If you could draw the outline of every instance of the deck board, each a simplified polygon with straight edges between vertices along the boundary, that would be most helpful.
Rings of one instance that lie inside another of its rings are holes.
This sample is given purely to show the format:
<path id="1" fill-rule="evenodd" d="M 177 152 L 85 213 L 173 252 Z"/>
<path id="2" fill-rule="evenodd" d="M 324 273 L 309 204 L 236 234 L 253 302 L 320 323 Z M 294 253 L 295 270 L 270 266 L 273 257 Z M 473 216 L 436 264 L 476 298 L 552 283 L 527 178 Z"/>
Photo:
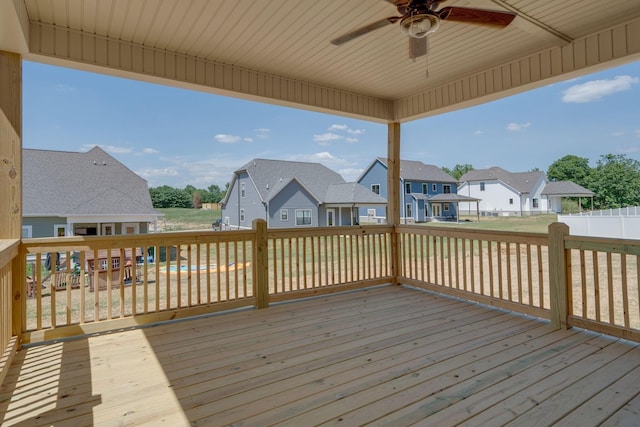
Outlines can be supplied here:
<path id="1" fill-rule="evenodd" d="M 580 330 L 554 331 L 546 322 L 405 287 L 384 286 L 272 306 L 265 310 L 246 310 L 27 348 L 17 353 L 0 392 L 1 425 L 258 425 L 471 425 L 598 425 L 626 425 L 637 421 L 640 399 L 640 350 L 637 344 Z"/>

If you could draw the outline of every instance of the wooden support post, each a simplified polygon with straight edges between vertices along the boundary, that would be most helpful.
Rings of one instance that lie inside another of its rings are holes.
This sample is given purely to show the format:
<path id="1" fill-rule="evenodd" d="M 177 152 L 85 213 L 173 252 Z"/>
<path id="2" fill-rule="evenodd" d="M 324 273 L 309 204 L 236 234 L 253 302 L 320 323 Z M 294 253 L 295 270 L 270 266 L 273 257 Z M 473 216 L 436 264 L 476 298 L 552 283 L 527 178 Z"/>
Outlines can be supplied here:
<path id="1" fill-rule="evenodd" d="M 391 270 L 392 283 L 399 284 L 398 278 L 401 270 L 401 253 L 399 245 L 400 240 L 395 229 L 400 223 L 400 123 L 393 122 L 388 124 L 388 145 L 387 149 L 388 153 L 387 158 L 387 223 L 394 226 L 394 230 L 391 234 L 390 248 Z"/>
<path id="2" fill-rule="evenodd" d="M 267 308 L 269 304 L 268 263 L 268 245 L 267 224 L 265 220 L 256 218 L 253 222 L 253 228 L 256 237 L 253 246 L 253 251 L 252 255 L 253 261 L 253 289 L 256 308 L 260 309 Z"/>
<path id="3" fill-rule="evenodd" d="M 570 265 L 567 261 L 568 254 L 565 248 L 565 236 L 569 235 L 569 228 L 566 224 L 557 222 L 550 225 L 548 231 L 548 256 L 550 297 L 551 319 L 551 325 L 556 329 L 568 329 L 569 300 L 571 300 L 568 293 L 571 292 L 571 287 L 567 280 L 568 276 L 567 271 Z"/>
<path id="4" fill-rule="evenodd" d="M 22 131 L 22 68 L 21 55 L 14 53 L 0 51 L 0 201 L 0 239 L 20 239 L 22 227 L 22 143 L 21 139 Z M 13 336 L 20 337 L 25 322 L 24 315 L 26 282 L 24 261 L 20 259 L 22 252 L 17 256 L 12 260 L 11 265 L 12 306 L 11 311 L 11 330 Z"/>

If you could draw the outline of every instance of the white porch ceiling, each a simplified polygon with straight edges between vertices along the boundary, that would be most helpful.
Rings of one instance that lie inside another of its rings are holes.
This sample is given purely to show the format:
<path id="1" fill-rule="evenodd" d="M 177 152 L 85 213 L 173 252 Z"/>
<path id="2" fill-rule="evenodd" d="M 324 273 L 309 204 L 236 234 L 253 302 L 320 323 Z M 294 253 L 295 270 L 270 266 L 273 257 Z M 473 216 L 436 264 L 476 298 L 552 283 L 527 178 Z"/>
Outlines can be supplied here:
<path id="1" fill-rule="evenodd" d="M 393 5 L 383 0 L 5 0 L 0 10 L 0 49 L 21 53 L 27 59 L 222 94 L 382 122 L 411 120 L 479 103 L 640 58 L 640 0 L 447 0 L 442 6 L 465 6 L 515 12 L 519 16 L 503 30 L 493 28 L 445 21 L 430 39 L 429 54 L 415 61 L 408 58 L 408 42 L 396 23 L 336 47 L 329 41 L 353 29 L 398 13 Z"/>

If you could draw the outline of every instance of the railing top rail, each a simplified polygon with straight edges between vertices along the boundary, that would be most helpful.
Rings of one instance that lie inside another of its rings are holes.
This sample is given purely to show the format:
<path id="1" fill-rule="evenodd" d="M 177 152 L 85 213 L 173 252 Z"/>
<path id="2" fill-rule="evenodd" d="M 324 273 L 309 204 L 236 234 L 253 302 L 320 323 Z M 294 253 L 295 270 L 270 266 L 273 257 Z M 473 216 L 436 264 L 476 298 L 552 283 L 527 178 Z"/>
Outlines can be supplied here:
<path id="1" fill-rule="evenodd" d="M 268 238 L 281 238 L 307 236 L 318 236 L 341 235 L 352 235 L 375 234 L 393 232 L 393 227 L 389 225 L 368 225 L 366 226 L 343 226 L 325 227 L 303 228 L 267 229 Z"/>
<path id="2" fill-rule="evenodd" d="M 460 238 L 474 240 L 480 240 L 502 242 L 531 244 L 545 246 L 548 244 L 548 235 L 545 233 L 533 233 L 505 231 L 492 231 L 471 229 L 460 227 L 437 227 L 409 225 L 402 225 L 397 227 L 398 232 L 408 232 L 420 234 L 453 238 Z"/>
<path id="3" fill-rule="evenodd" d="M 20 243 L 20 239 L 0 239 L 0 268 L 1 268 L 11 263 L 14 258 L 18 256 L 18 252 Z"/>
<path id="4" fill-rule="evenodd" d="M 161 246 L 165 245 L 210 243 L 219 242 L 225 242 L 248 241 L 254 239 L 255 232 L 251 230 L 242 230 L 240 231 L 191 231 L 156 234 L 121 235 L 109 236 L 76 236 L 26 239 L 22 241 L 24 249 L 29 253 L 35 253 L 50 250 L 54 248 L 60 251 L 70 251 L 128 247 Z"/>
<path id="5" fill-rule="evenodd" d="M 597 237 L 578 236 L 572 235 L 568 235 L 564 237 L 566 249 L 572 249 L 596 251 L 636 255 L 640 255 L 640 240 L 630 239 L 624 239 Z"/>

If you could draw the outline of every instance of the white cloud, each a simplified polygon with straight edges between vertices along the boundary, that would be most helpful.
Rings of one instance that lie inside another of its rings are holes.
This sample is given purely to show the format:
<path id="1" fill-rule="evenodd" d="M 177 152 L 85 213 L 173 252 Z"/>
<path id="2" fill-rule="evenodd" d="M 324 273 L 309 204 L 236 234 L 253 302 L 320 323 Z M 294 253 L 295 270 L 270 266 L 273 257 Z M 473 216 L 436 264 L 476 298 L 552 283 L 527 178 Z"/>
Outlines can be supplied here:
<path id="1" fill-rule="evenodd" d="M 158 168 L 154 169 L 146 169 L 136 172 L 136 173 L 144 178 L 165 177 L 173 177 L 178 175 L 177 169 L 172 168 Z"/>
<path id="2" fill-rule="evenodd" d="M 622 131 L 614 131 L 616 132 L 612 132 L 611 136 L 615 137 L 619 137 L 624 136 L 624 132 Z"/>
<path id="3" fill-rule="evenodd" d="M 364 129 L 347 129 L 347 132 L 351 134 L 358 135 L 366 133 Z"/>
<path id="4" fill-rule="evenodd" d="M 626 75 L 622 75 L 608 80 L 595 80 L 573 86 L 565 90 L 563 93 L 562 101 L 568 103 L 585 103 L 601 99 L 603 97 L 615 93 L 625 91 L 631 89 L 632 85 L 640 82 L 640 79 Z"/>
<path id="5" fill-rule="evenodd" d="M 218 134 L 214 136 L 215 140 L 221 143 L 228 144 L 234 144 L 238 142 L 241 138 L 239 136 L 224 134 Z"/>
<path id="6" fill-rule="evenodd" d="M 348 182 L 355 182 L 357 178 L 361 175 L 364 170 L 365 169 L 357 168 L 343 168 L 338 171 L 339 174 Z"/>
<path id="7" fill-rule="evenodd" d="M 343 136 L 330 132 L 326 132 L 328 133 L 318 134 L 314 134 L 313 139 L 314 142 L 317 142 L 321 144 L 326 144 L 331 141 L 342 139 L 344 138 Z"/>
<path id="8" fill-rule="evenodd" d="M 249 142 L 253 142 L 254 140 L 254 139 L 250 137 L 246 137 L 245 136 L 244 141 Z"/>
<path id="9" fill-rule="evenodd" d="M 343 131 L 348 129 L 348 126 L 343 124 L 333 124 L 326 130 L 331 131 L 335 131 L 339 130 Z"/>
<path id="10" fill-rule="evenodd" d="M 484 132 L 480 130 L 477 130 L 473 133 L 476 135 L 480 135 L 484 133 Z"/>
<path id="11" fill-rule="evenodd" d="M 158 150 L 151 148 L 144 148 L 143 151 L 144 154 L 157 154 L 158 152 Z"/>
<path id="12" fill-rule="evenodd" d="M 358 142 L 358 139 L 356 138 L 351 137 L 347 137 L 346 140 L 349 143 L 354 143 Z"/>
<path id="13" fill-rule="evenodd" d="M 526 129 L 531 126 L 530 122 L 523 123 L 519 123 L 511 122 L 513 123 L 509 123 L 506 127 L 507 130 L 516 132 L 518 131 L 522 131 Z"/>
<path id="14" fill-rule="evenodd" d="M 265 128 L 259 128 L 254 130 L 256 138 L 262 138 L 260 139 L 268 138 L 271 131 L 271 129 Z"/>

